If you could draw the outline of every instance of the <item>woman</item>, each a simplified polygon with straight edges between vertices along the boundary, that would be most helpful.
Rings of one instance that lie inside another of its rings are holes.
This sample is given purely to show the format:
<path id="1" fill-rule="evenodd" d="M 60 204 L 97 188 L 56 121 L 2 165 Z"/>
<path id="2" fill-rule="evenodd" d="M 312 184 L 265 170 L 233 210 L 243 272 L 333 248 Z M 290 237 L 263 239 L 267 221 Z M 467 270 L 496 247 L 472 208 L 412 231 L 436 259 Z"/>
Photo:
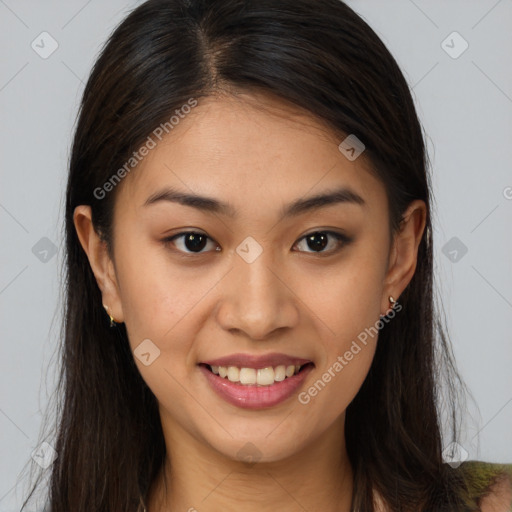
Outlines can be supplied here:
<path id="1" fill-rule="evenodd" d="M 422 131 L 406 81 L 395 61 L 370 27 L 339 0 L 150 0 L 134 10 L 114 32 L 95 65 L 85 89 L 71 156 L 66 206 L 67 294 L 61 382 L 62 400 L 48 502 L 49 511 L 304 510 L 347 511 L 508 511 L 512 500 L 510 467 L 458 461 L 456 419 L 449 442 L 442 442 L 437 397 L 443 368 L 454 419 L 459 411 L 456 400 L 460 383 L 433 300 L 433 256 L 430 184 Z"/>

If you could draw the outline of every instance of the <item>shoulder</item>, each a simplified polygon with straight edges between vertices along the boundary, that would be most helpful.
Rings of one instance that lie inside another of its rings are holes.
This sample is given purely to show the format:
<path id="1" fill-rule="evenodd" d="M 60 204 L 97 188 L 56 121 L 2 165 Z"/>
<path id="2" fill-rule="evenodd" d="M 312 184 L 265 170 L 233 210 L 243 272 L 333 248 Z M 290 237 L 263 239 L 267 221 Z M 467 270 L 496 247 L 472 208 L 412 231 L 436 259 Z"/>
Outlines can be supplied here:
<path id="1" fill-rule="evenodd" d="M 481 512 L 512 512 L 512 464 L 501 464 L 478 461 L 466 461 L 458 468 L 466 482 L 469 491 L 471 495 L 479 504 Z"/>
<path id="2" fill-rule="evenodd" d="M 512 512 L 512 478 L 507 475 L 502 475 L 497 480 L 489 489 L 489 493 L 480 502 L 481 512 Z"/>

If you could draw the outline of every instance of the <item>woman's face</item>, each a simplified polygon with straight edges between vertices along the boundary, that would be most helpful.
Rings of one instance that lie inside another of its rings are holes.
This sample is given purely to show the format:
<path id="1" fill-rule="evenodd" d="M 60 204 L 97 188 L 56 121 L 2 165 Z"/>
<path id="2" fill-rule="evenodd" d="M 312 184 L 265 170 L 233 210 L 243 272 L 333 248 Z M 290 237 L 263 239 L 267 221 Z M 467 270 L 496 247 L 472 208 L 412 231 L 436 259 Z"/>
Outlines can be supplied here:
<path id="1" fill-rule="evenodd" d="M 256 458 L 262 461 L 278 460 L 298 452 L 331 431 L 339 437 L 343 428 L 344 412 L 364 381 L 374 356 L 377 339 L 373 328 L 389 307 L 388 295 L 399 296 L 412 274 L 389 269 L 394 259 L 389 231 L 388 202 L 383 184 L 368 172 L 364 153 L 352 162 L 337 148 L 341 141 L 310 116 L 302 115 L 269 97 L 240 95 L 238 99 L 223 97 L 205 99 L 167 135 L 118 186 L 114 216 L 114 246 L 115 292 L 103 297 L 117 321 L 124 321 L 138 369 L 159 402 L 163 428 L 176 442 L 186 437 L 232 458 Z M 287 367 L 310 362 L 296 376 L 284 378 Z M 174 199 L 171 193 L 204 198 L 186 203 Z M 341 192 L 336 199 L 309 201 L 313 197 Z M 267 110 L 255 109 L 251 100 L 266 104 Z M 284 117 L 268 108 L 289 109 Z M 228 371 L 228 378 L 212 373 Z M 246 384 L 230 382 L 241 377 Z"/>

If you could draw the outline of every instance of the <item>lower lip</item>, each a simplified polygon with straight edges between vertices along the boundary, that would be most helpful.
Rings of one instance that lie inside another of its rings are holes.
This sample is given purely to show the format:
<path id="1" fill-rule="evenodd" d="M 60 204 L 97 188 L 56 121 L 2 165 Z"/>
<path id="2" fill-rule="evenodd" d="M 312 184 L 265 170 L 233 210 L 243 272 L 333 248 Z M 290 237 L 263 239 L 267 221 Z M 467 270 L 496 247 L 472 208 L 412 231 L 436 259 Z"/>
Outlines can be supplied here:
<path id="1" fill-rule="evenodd" d="M 260 409 L 272 407 L 283 402 L 292 396 L 303 383 L 306 377 L 313 368 L 313 364 L 308 364 L 305 368 L 298 373 L 280 382 L 276 382 L 269 386 L 245 385 L 234 383 L 213 373 L 203 365 L 199 365 L 209 384 L 218 395 L 230 404 L 247 409 Z"/>

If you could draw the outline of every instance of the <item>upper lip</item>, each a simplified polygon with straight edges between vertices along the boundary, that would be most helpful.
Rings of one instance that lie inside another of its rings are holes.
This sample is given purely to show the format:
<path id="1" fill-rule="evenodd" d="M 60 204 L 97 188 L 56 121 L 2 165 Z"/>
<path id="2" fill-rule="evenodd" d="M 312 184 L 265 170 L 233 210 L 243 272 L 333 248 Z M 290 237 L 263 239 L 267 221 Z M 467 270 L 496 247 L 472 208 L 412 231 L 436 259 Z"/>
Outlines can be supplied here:
<path id="1" fill-rule="evenodd" d="M 211 360 L 203 361 L 201 363 L 213 366 L 222 366 L 226 367 L 233 366 L 240 368 L 250 368 L 259 369 L 269 367 L 275 367 L 281 365 L 289 366 L 290 365 L 297 365 L 301 366 L 308 363 L 313 362 L 310 360 L 279 353 L 271 353 L 264 355 L 255 355 L 238 353 Z"/>

